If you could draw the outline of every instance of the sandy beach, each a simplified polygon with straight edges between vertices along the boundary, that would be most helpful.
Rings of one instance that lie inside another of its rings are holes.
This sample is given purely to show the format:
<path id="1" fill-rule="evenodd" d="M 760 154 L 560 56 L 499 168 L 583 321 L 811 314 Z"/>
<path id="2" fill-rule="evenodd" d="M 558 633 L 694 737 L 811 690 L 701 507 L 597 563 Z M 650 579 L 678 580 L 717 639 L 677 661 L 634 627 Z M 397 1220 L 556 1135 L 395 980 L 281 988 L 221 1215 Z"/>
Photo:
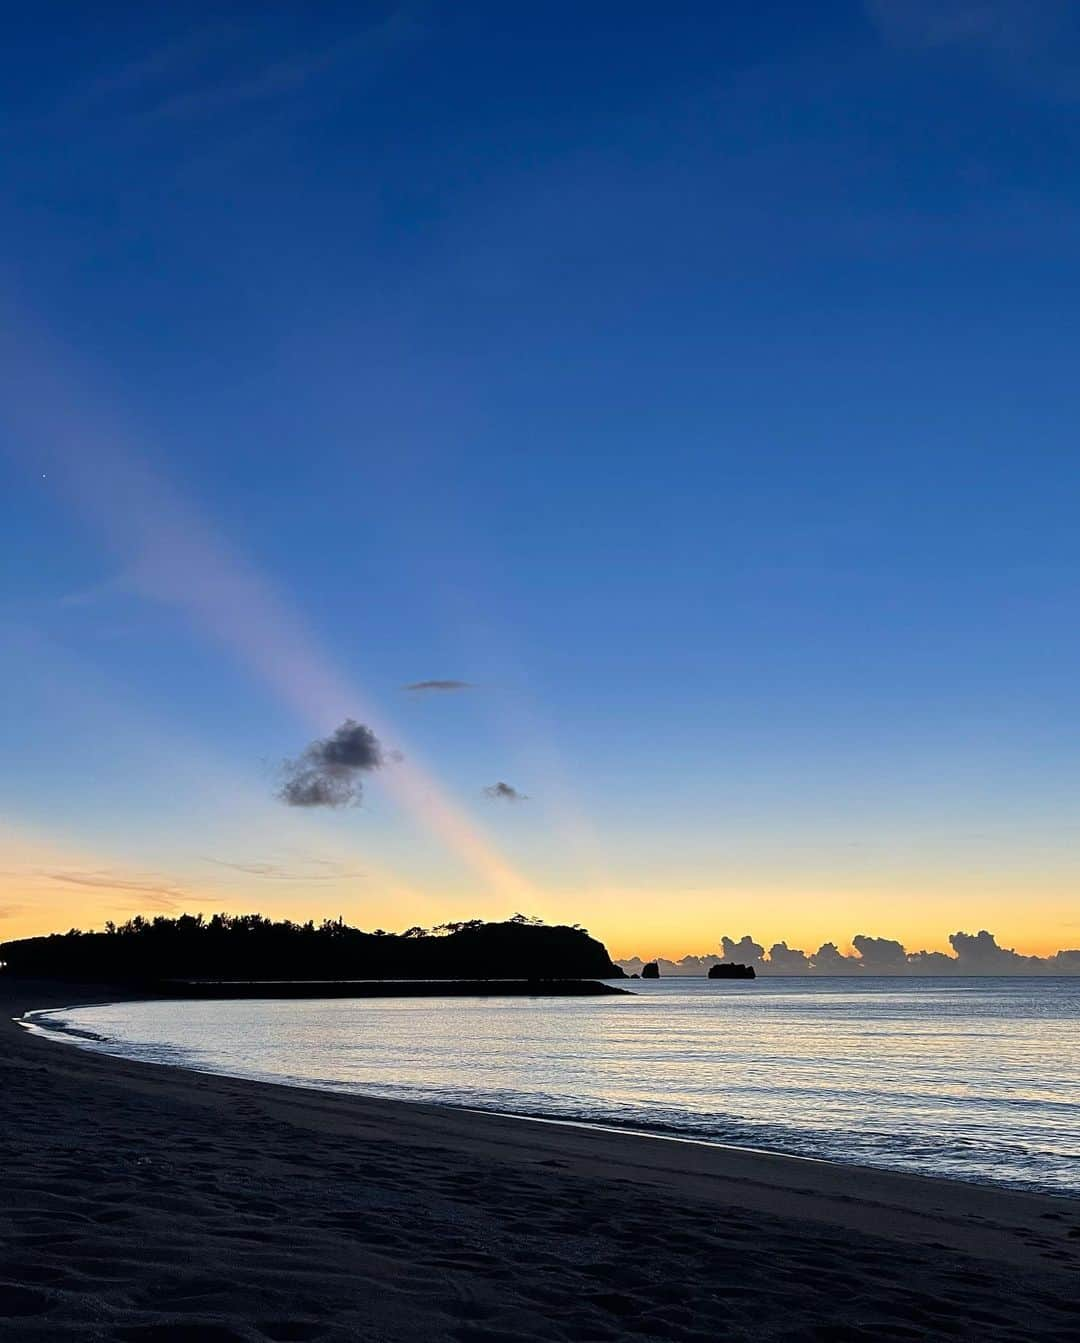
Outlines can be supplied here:
<path id="1" fill-rule="evenodd" d="M 765 1339 L 802 1340 L 959 1339 L 1074 1340 L 1080 1336 L 1080 1202 L 722 1148 L 255 1083 L 105 1058 L 27 1033 L 11 1019 L 28 1009 L 88 999 L 68 988 L 8 982 L 1 988 L 0 1090 L 3 1191 L 0 1207 L 0 1340 L 120 1340 L 167 1343 L 279 1340 L 425 1339 L 485 1343 L 516 1339 Z"/>

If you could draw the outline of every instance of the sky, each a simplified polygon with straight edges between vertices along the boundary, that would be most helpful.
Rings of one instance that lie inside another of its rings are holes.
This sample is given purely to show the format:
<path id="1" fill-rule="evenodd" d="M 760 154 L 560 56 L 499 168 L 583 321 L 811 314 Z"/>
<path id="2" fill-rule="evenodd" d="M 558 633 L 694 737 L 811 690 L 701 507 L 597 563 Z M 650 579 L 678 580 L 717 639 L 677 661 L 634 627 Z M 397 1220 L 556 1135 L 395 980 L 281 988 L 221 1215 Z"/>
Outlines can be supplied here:
<path id="1" fill-rule="evenodd" d="M 726 934 L 810 949 L 868 935 L 947 953 L 950 933 L 985 929 L 1026 955 L 1080 946 L 1080 649 L 1076 339 L 1080 246 L 1080 15 L 1055 0 L 831 0 L 807 4 L 555 3 L 109 7 L 107 15 L 43 6 L 10 15 L 0 66 L 0 755 L 0 939 L 158 912 L 248 910 L 393 928 L 517 912 L 584 924 L 618 956 L 708 954 Z"/>

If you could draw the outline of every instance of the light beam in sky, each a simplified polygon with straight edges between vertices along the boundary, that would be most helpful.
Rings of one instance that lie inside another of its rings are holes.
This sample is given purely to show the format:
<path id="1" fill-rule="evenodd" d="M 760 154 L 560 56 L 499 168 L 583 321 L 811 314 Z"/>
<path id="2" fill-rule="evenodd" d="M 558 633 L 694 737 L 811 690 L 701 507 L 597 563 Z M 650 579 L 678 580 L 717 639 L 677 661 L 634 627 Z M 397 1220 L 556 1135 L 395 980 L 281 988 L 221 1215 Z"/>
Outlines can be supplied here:
<path id="1" fill-rule="evenodd" d="M 3 336 L 3 383 L 6 412 L 17 433 L 8 439 L 10 449 L 25 461 L 32 462 L 105 539 L 110 548 L 130 570 L 131 580 L 141 593 L 181 608 L 195 627 L 227 650 L 319 734 L 352 717 L 362 719 L 384 741 L 400 749 L 405 757 L 382 772 L 385 790 L 482 879 L 491 891 L 517 903 L 530 892 L 530 884 L 504 859 L 487 836 L 447 795 L 386 718 L 339 673 L 300 618 L 253 568 L 236 555 L 193 509 L 92 406 L 92 402 L 54 359 L 30 358 L 27 338 L 8 329 Z"/>

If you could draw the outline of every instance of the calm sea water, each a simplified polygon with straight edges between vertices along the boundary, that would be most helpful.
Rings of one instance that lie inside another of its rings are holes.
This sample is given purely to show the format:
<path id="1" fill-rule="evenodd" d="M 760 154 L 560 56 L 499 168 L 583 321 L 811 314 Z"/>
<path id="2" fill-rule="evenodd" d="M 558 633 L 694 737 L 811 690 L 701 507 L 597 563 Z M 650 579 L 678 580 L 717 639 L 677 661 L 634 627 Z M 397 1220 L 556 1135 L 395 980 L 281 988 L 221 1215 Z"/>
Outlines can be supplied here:
<path id="1" fill-rule="evenodd" d="M 686 979 L 634 984 L 636 996 L 589 999 L 438 999 L 140 1003 L 90 1007 L 35 1014 L 36 1025 L 91 1049 L 155 1062 L 298 1085 L 597 1123 L 964 1179 L 1080 1194 L 1080 979 L 834 980 L 806 978 L 723 983 Z"/>

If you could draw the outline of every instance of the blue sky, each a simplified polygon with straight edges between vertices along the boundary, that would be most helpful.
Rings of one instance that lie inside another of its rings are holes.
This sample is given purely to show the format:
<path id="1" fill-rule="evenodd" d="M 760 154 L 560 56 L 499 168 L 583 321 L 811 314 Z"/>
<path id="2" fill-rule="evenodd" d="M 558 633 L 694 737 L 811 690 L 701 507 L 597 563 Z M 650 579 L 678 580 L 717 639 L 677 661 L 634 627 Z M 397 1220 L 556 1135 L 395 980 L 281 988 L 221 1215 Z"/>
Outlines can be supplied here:
<path id="1" fill-rule="evenodd" d="M 95 893 L 85 919 L 104 917 L 125 881 L 181 892 L 180 903 L 344 911 L 361 923 L 528 908 L 553 917 L 576 915 L 623 950 L 700 951 L 726 931 L 811 939 L 877 931 L 931 944 L 983 920 L 1032 951 L 1075 943 L 1078 802 L 1076 332 L 1080 28 L 1067 7 L 1032 0 L 879 0 L 864 4 L 440 6 L 184 7 L 183 13 L 23 14 L 13 19 L 3 59 L 3 413 L 0 418 L 2 814 L 23 847 L 4 884 L 13 927 L 53 927 L 72 888 Z M 377 773 L 359 810 L 287 817 L 273 795 L 276 764 L 368 707 L 425 775 L 395 798 Z M 287 821 L 306 862 L 339 845 L 367 882 L 230 885 L 214 862 L 269 862 Z M 325 674 L 348 691 L 283 698 L 272 664 L 301 645 L 308 689 Z M 251 580 L 268 604 L 242 654 L 231 632 Z M 424 817 L 432 795 L 453 808 L 452 842 Z M 401 690 L 429 677 L 472 682 L 457 694 Z M 529 795 L 519 806 L 483 796 L 500 779 Z"/>

